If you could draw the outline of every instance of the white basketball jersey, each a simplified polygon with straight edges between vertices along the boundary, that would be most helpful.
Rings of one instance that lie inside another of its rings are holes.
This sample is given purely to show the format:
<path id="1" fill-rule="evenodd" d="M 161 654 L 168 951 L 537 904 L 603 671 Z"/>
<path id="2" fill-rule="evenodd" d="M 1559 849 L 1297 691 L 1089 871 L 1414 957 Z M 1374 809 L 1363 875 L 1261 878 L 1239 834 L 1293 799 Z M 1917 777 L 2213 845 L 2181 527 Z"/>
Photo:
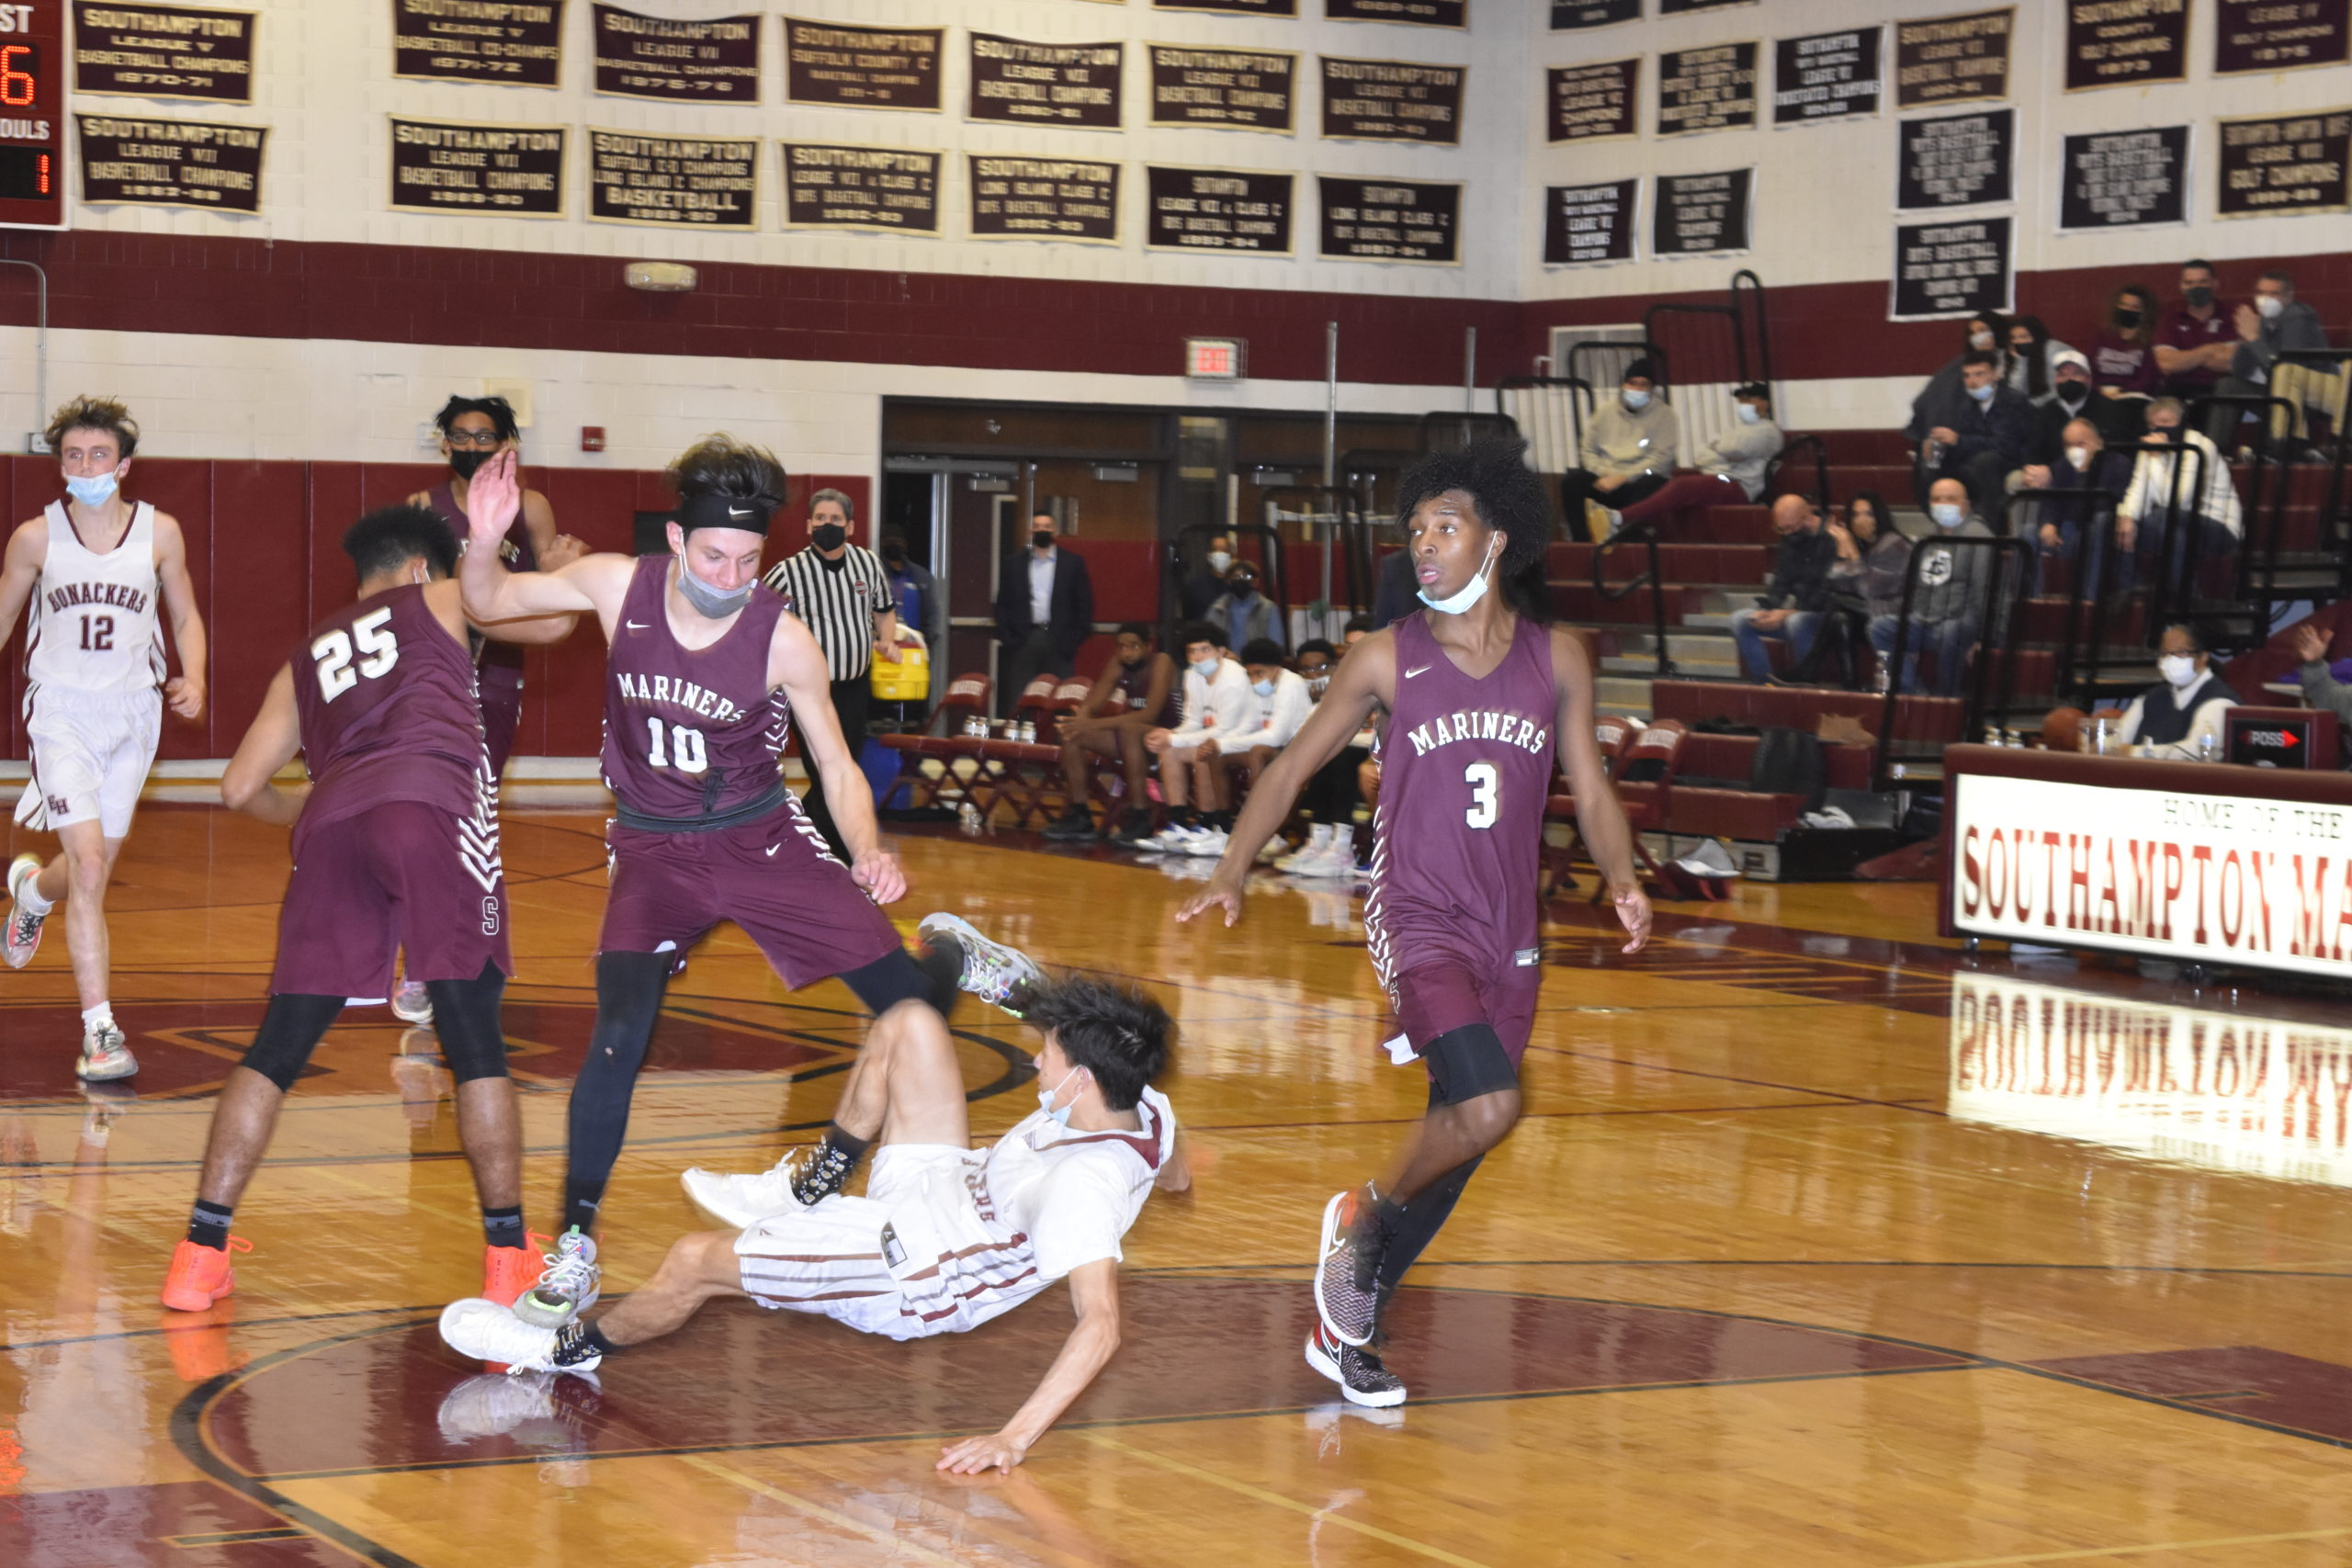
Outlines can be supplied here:
<path id="1" fill-rule="evenodd" d="M 166 670 L 158 610 L 159 584 L 155 562 L 153 506 L 139 502 L 121 543 L 104 556 L 91 552 L 77 536 L 63 502 L 52 502 L 44 512 L 49 526 L 47 553 L 33 599 L 28 636 L 27 674 L 33 686 L 104 694 L 130 694 L 153 690 L 164 682 Z"/>

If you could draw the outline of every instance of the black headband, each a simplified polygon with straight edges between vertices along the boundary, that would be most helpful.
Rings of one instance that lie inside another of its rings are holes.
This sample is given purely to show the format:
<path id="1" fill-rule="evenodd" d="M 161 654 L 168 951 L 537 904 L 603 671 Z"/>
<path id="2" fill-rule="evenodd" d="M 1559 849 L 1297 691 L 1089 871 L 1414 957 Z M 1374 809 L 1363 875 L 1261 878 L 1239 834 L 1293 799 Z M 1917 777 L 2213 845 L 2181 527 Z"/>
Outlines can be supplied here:
<path id="1" fill-rule="evenodd" d="M 706 492 L 682 501 L 674 515 L 684 535 L 703 527 L 718 527 L 767 535 L 774 512 L 779 503 L 763 497 L 743 499 Z"/>

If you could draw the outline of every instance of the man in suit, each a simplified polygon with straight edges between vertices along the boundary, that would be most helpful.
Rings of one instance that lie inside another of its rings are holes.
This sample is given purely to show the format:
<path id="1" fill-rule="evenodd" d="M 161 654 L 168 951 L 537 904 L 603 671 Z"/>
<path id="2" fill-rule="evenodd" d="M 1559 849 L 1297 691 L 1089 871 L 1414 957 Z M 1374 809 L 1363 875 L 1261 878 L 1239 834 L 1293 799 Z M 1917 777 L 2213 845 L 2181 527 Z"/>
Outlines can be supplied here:
<path id="1" fill-rule="evenodd" d="M 1057 526 L 1052 513 L 1041 510 L 1032 516 L 1028 547 L 1009 557 L 1001 569 L 995 614 L 1003 651 L 999 689 L 1001 712 L 1011 715 L 1028 683 L 1043 671 L 1067 677 L 1074 671 L 1076 653 L 1092 630 L 1094 613 L 1091 586 L 1084 559 L 1057 545 Z"/>

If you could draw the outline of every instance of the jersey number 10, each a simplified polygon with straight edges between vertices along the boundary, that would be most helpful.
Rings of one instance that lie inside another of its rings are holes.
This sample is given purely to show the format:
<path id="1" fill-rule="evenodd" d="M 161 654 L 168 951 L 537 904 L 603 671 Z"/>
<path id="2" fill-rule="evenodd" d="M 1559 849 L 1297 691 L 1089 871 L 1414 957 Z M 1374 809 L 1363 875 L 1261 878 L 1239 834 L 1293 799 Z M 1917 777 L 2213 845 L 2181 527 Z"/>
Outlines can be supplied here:
<path id="1" fill-rule="evenodd" d="M 387 627 L 393 610 L 387 605 L 355 621 L 348 635 L 340 629 L 327 633 L 312 643 L 311 651 L 323 700 L 331 702 L 356 686 L 362 677 L 371 680 L 381 677 L 394 667 L 399 656 L 396 637 Z M 359 659 L 355 666 L 355 639 Z"/>
<path id="2" fill-rule="evenodd" d="M 646 719 L 650 733 L 648 761 L 655 768 L 674 767 L 680 771 L 691 773 L 701 773 L 707 770 L 706 739 L 701 730 L 668 724 L 658 717 L 650 716 Z M 665 754 L 665 729 L 669 738 Z"/>

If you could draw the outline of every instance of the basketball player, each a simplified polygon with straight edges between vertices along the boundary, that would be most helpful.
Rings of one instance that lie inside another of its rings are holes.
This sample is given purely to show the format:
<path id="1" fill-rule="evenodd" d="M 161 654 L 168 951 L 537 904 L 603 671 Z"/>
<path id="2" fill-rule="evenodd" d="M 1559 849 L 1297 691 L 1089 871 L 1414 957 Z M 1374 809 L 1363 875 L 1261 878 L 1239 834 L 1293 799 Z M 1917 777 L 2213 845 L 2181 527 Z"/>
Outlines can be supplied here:
<path id="1" fill-rule="evenodd" d="M 177 521 L 146 502 L 130 503 L 119 494 L 138 442 L 139 429 L 119 400 L 80 396 L 57 412 L 45 434 L 69 494 L 15 529 L 0 570 L 0 644 L 29 598 L 25 711 L 33 773 L 15 814 L 20 825 L 58 834 L 62 853 L 44 865 L 35 855 L 18 856 L 8 871 L 9 910 L 0 932 L 0 957 L 19 969 L 34 955 L 45 919 L 62 900 L 84 1027 L 76 1074 L 88 1082 L 130 1077 L 138 1067 L 110 1010 L 110 948 L 103 899 L 160 739 L 163 705 L 189 721 L 201 717 L 206 692 L 207 640 L 187 570 L 183 535 Z M 167 682 L 158 603 L 167 610 L 183 674 Z"/>
<path id="2" fill-rule="evenodd" d="M 1400 1404 L 1406 1390 L 1377 1356 L 1379 1312 L 1443 1223 L 1479 1161 L 1520 1117 L 1519 1062 L 1528 1042 L 1541 976 L 1537 859 L 1555 757 L 1575 795 L 1579 827 L 1606 878 L 1632 953 L 1647 942 L 1652 914 L 1633 867 L 1628 828 L 1598 757 L 1589 662 L 1575 639 L 1544 626 L 1530 569 L 1542 559 L 1549 532 L 1548 501 L 1518 441 L 1491 441 L 1429 457 L 1401 481 L 1398 508 L 1423 609 L 1367 637 L 1348 653 L 1307 723 L 1256 784 L 1209 886 L 1182 906 L 1180 921 L 1221 906 L 1228 927 L 1240 918 L 1244 876 L 1307 780 L 1351 740 L 1375 708 L 1385 715 L 1383 781 L 1364 923 L 1372 959 L 1402 1031 L 1387 1047 L 1399 1062 L 1419 1057 L 1430 1079 L 1428 1111 L 1390 1175 L 1334 1197 L 1327 1207 L 1315 1293 L 1320 1320 L 1306 1345 L 1306 1359 L 1355 1404 Z"/>
<path id="3" fill-rule="evenodd" d="M 499 822 L 474 692 L 474 670 L 455 570 L 458 546 L 447 525 L 429 509 L 403 504 L 361 517 L 342 541 L 356 570 L 358 599 L 315 626 L 301 653 L 279 671 L 221 780 L 226 804 L 292 829 L 294 867 L 284 901 L 269 1008 L 253 1043 L 217 1102 L 188 1235 L 175 1247 L 161 1301 L 176 1311 L 199 1312 L 233 1292 L 229 1230 L 234 1206 L 268 1143 L 282 1100 L 347 1001 L 381 999 L 390 987 L 396 946 L 435 1000 L 442 1049 L 455 1080 L 460 1138 L 473 1170 L 485 1236 L 483 1294 L 511 1303 L 539 1273 L 521 1218 L 519 1118 L 499 1022 L 509 958 Z M 305 791 L 283 792 L 271 781 L 300 750 L 314 782 Z"/>
<path id="4" fill-rule="evenodd" d="M 1155 1001 L 1097 981 L 1072 978 L 1034 998 L 1026 1019 L 1045 1035 L 1037 1058 L 1039 1107 L 989 1149 L 973 1149 L 956 1050 L 941 1016 L 926 1007 L 899 1008 L 877 1021 L 842 1090 L 839 1120 L 879 1144 L 866 1193 L 745 1213 L 713 1209 L 735 1229 L 682 1236 L 653 1280 L 595 1321 L 548 1330 L 484 1299 L 455 1302 L 441 1314 L 441 1337 L 461 1353 L 526 1371 L 592 1371 L 605 1357 L 678 1330 L 708 1301 L 746 1295 L 763 1307 L 827 1315 L 864 1332 L 902 1341 L 975 1328 L 1067 1278 L 1077 1323 L 1035 1391 L 999 1432 L 947 1445 L 935 1468 L 959 1473 L 1012 1470 L 1105 1366 L 1118 1344 L 1120 1245 L 1153 1187 L 1182 1191 L 1190 1182 L 1169 1100 L 1148 1084 L 1165 1064 L 1170 1020 Z"/>
<path id="5" fill-rule="evenodd" d="M 767 527 L 786 494 L 786 472 L 768 452 L 715 434 L 682 454 L 665 476 L 680 500 L 665 555 L 591 554 L 553 572 L 507 572 L 493 556 L 520 504 L 513 453 L 502 452 L 476 473 L 469 499 L 474 543 L 460 563 L 467 613 L 485 625 L 529 615 L 595 613 L 609 644 L 602 771 L 617 806 L 608 834 L 610 891 L 597 950 L 598 1013 L 589 1054 L 570 1100 L 565 1217 L 556 1269 L 518 1304 L 526 1317 L 555 1327 L 596 1298 L 593 1227 L 625 1136 L 629 1103 L 669 977 L 685 952 L 723 919 L 735 921 L 794 989 L 838 975 L 879 1020 L 899 1007 L 945 1010 L 959 985 L 1005 998 L 1035 967 L 952 919 L 924 922 L 932 942 L 920 967 L 879 908 L 905 892 L 904 874 L 877 834 L 871 789 L 848 749 L 830 704 L 828 665 L 813 637 L 759 576 Z M 796 713 L 810 766 L 820 774 L 853 863 L 835 860 L 781 778 L 780 757 Z M 807 1165 L 779 1168 L 806 1202 L 840 1187 L 870 1141 L 833 1124 Z"/>
<path id="6" fill-rule="evenodd" d="M 466 507 L 469 482 L 480 467 L 497 452 L 517 450 L 519 428 L 514 408 L 504 397 L 468 398 L 453 394 L 435 416 L 442 452 L 452 472 L 449 480 L 410 496 L 410 503 L 431 508 L 449 525 L 463 547 L 470 528 Z M 521 709 L 525 645 L 557 642 L 571 635 L 576 617 L 561 616 L 514 623 L 498 640 L 475 639 L 480 702 L 492 780 L 500 779 L 512 753 Z M 513 570 L 555 570 L 587 552 L 582 541 L 558 533 L 550 504 L 542 492 L 526 488 L 520 514 L 500 545 L 499 557 Z M 404 976 L 392 994 L 391 1010 L 406 1022 L 424 1023 L 432 1020 L 431 1005 L 423 984 Z"/>

